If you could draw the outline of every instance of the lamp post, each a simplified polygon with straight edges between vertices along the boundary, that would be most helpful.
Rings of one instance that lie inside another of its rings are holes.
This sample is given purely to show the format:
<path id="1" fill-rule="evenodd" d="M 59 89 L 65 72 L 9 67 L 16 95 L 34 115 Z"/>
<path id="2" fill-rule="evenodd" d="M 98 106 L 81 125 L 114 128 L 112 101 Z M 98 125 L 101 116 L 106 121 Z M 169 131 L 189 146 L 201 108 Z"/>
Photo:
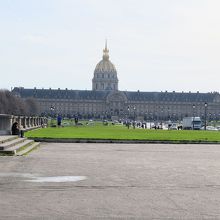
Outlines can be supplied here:
<path id="1" fill-rule="evenodd" d="M 148 109 L 148 119 L 150 128 L 151 130 L 151 111 L 150 113 Z"/>
<path id="2" fill-rule="evenodd" d="M 154 113 L 155 114 L 155 118 L 154 123 L 156 128 L 158 121 L 158 114 L 156 110 Z"/>
<path id="3" fill-rule="evenodd" d="M 207 122 L 207 111 L 208 103 L 207 105 L 206 101 L 204 105 L 205 109 L 204 115 L 205 119 L 204 130 L 206 130 Z"/>
<path id="4" fill-rule="evenodd" d="M 55 109 L 55 107 L 53 106 L 50 107 L 51 115 L 51 121 L 50 126 L 52 127 L 53 124 L 52 120 L 53 118 L 53 114 L 55 113 L 53 113 Z"/>
<path id="5" fill-rule="evenodd" d="M 136 107 L 135 106 L 133 107 L 134 113 L 134 120 L 135 122 L 136 112 Z"/>
<path id="6" fill-rule="evenodd" d="M 127 115 L 126 126 L 129 130 L 130 124 L 129 118 L 130 114 L 130 107 L 128 105 L 127 110 Z"/>
<path id="7" fill-rule="evenodd" d="M 167 110 L 168 114 L 168 122 L 170 119 L 170 108 L 168 106 Z"/>
<path id="8" fill-rule="evenodd" d="M 130 111 L 130 107 L 128 105 L 127 109 L 128 113 L 128 119 L 129 121 Z"/>
<path id="9" fill-rule="evenodd" d="M 53 112 L 55 109 L 55 107 L 53 106 L 50 107 L 51 113 L 51 117 L 53 113 Z"/>
<path id="10" fill-rule="evenodd" d="M 193 104 L 193 129 L 194 131 L 194 126 L 195 114 L 195 104 Z"/>
<path id="11" fill-rule="evenodd" d="M 162 122 L 163 119 L 163 107 L 161 107 L 161 112 L 160 116 L 162 116 L 160 118 Z"/>
<path id="12" fill-rule="evenodd" d="M 163 129 L 163 106 L 161 109 L 161 119 L 160 126 L 161 124 L 161 129 Z"/>
<path id="13" fill-rule="evenodd" d="M 150 114 L 150 130 L 151 128 L 151 123 L 153 120 L 153 113 L 152 112 L 148 113 Z"/>

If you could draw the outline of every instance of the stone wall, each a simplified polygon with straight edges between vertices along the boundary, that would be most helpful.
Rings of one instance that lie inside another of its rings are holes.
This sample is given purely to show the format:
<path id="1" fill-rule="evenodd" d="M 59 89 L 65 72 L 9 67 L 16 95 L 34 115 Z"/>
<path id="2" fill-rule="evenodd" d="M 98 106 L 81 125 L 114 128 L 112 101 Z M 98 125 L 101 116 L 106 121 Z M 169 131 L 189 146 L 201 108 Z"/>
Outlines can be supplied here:
<path id="1" fill-rule="evenodd" d="M 43 117 L 35 117 L 17 116 L 4 114 L 0 114 L 0 135 L 7 135 L 11 134 L 11 129 L 14 122 L 18 122 L 19 126 L 20 129 L 25 130 L 31 130 L 39 127 L 43 127 L 47 126 L 48 121 L 47 118 Z"/>

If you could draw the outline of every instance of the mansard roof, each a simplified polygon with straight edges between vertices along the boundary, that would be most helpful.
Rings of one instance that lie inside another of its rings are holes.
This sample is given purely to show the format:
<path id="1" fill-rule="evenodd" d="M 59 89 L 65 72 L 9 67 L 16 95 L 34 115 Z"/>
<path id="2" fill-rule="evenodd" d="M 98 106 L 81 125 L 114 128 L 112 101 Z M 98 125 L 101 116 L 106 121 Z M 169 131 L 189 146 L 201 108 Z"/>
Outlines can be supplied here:
<path id="1" fill-rule="evenodd" d="M 64 89 L 66 90 L 56 89 L 27 89 L 23 88 L 15 87 L 12 92 L 22 97 L 22 98 L 26 98 L 31 97 L 39 99 L 60 99 L 83 100 L 105 100 L 110 92 L 111 91 L 105 91 L 83 90 L 70 90 Z M 123 93 L 127 97 L 128 101 L 141 101 L 172 102 L 214 102 L 219 99 L 220 94 L 216 92 L 212 93 L 198 93 L 200 92 L 195 93 L 163 92 L 144 92 L 136 91 L 138 92 L 130 91 L 118 91 Z"/>
<path id="2" fill-rule="evenodd" d="M 213 102 L 215 99 L 216 95 L 220 95 L 217 93 L 202 93 L 196 92 L 198 93 L 194 93 L 188 92 L 190 93 L 178 92 L 142 92 L 136 91 L 138 92 L 133 92 L 127 91 L 129 92 L 124 92 L 129 100 L 136 101 L 150 101 L 169 102 Z"/>
<path id="3" fill-rule="evenodd" d="M 18 95 L 22 97 L 22 98 L 26 98 L 31 97 L 39 99 L 63 99 L 82 100 L 104 100 L 108 93 L 107 91 L 103 91 L 83 90 L 73 90 L 49 89 L 31 89 L 19 88 L 15 87 L 13 90 L 13 93 Z"/>

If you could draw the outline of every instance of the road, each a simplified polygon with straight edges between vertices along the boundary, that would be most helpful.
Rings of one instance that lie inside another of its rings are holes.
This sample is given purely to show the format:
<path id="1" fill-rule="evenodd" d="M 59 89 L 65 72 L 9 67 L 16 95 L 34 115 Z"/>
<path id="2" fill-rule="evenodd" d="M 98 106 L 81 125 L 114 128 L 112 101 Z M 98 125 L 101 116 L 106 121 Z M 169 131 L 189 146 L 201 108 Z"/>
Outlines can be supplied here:
<path id="1" fill-rule="evenodd" d="M 158 219 L 220 219 L 220 145 L 203 145 L 135 144 L 94 144 L 68 143 L 64 144 L 58 143 L 42 143 L 41 147 L 32 152 L 28 156 L 18 157 L 0 157 L 0 220 L 17 219 L 22 220 L 31 219 Z"/>

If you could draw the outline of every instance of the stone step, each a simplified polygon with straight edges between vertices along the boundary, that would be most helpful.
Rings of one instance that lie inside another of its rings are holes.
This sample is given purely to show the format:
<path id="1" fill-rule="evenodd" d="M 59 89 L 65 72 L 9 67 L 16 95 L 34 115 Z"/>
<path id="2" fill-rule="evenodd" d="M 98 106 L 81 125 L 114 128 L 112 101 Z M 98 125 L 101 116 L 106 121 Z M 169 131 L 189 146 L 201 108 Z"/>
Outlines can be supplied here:
<path id="1" fill-rule="evenodd" d="M 19 144 L 20 143 L 25 142 L 23 141 L 27 140 L 27 138 L 15 138 L 15 139 L 5 142 L 1 144 L 0 145 L 0 150 L 6 150 L 6 149 L 14 146 Z"/>
<path id="2" fill-rule="evenodd" d="M 13 140 L 18 138 L 18 135 L 3 135 L 5 136 L 0 136 L 0 146 L 2 143 L 6 143 L 5 142 Z"/>
<path id="3" fill-rule="evenodd" d="M 6 149 L 2 150 L 0 150 L 0 153 L 8 155 L 16 155 L 17 152 L 21 151 L 27 147 L 35 143 L 34 142 L 33 140 L 27 140 L 27 139 L 23 141 L 22 142 L 15 145 Z"/>
<path id="4" fill-rule="evenodd" d="M 38 147 L 40 144 L 40 142 L 33 142 L 31 145 L 20 151 L 16 152 L 17 157 L 18 156 L 22 156 L 27 154 L 31 151 Z"/>

